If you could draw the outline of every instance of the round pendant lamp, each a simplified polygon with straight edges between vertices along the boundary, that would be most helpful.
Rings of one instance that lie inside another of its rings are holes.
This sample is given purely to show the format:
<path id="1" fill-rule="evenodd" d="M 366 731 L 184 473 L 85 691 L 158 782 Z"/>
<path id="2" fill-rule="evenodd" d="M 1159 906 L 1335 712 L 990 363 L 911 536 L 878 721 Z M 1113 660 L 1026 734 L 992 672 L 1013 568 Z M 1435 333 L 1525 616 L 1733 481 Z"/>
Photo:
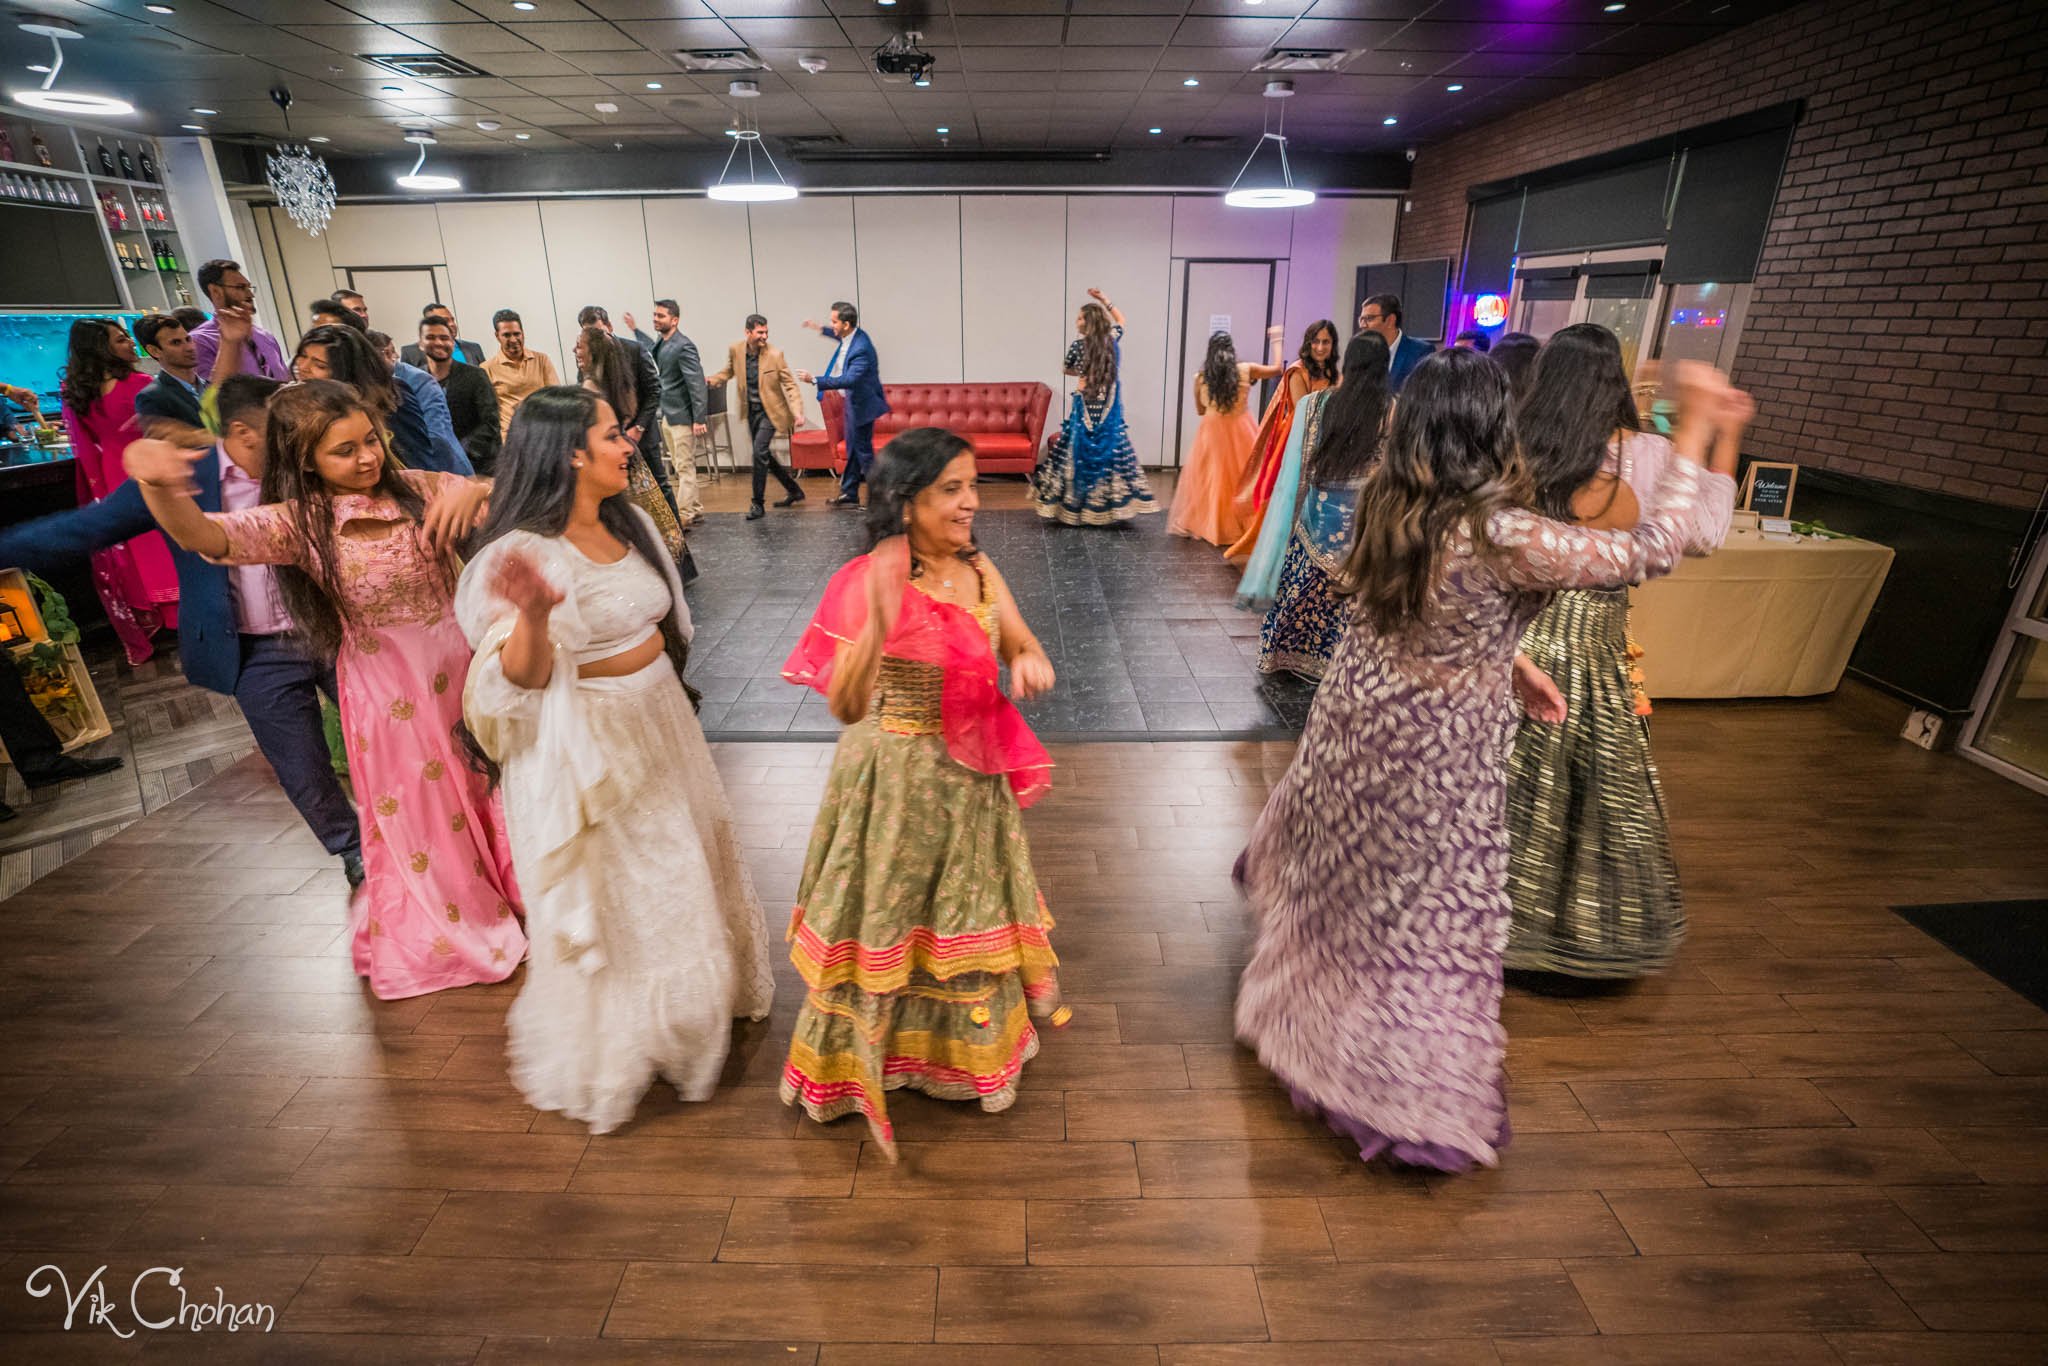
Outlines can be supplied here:
<path id="1" fill-rule="evenodd" d="M 718 181 L 705 190 L 710 199 L 729 202 L 763 202 L 793 200 L 799 196 L 799 190 L 786 182 L 763 141 L 757 127 L 751 118 L 743 118 L 735 128 L 727 130 L 734 142 Z M 735 163 L 743 147 L 748 158 L 742 176 L 734 176 Z M 757 148 L 773 179 L 764 179 L 759 173 L 755 160 Z"/>
<path id="2" fill-rule="evenodd" d="M 133 104 L 114 97 L 77 91 L 61 91 L 53 88 L 64 62 L 62 42 L 83 37 L 78 30 L 51 23 L 31 22 L 18 25 L 22 31 L 51 40 L 53 55 L 47 74 L 39 88 L 28 90 L 10 90 L 9 95 L 13 102 L 24 107 L 56 113 L 92 116 L 119 116 L 133 114 Z"/>
<path id="3" fill-rule="evenodd" d="M 422 172 L 427 148 L 437 142 L 431 133 L 421 130 L 409 130 L 404 135 L 404 140 L 419 147 L 418 156 L 412 169 L 407 173 L 396 177 L 396 184 L 402 188 L 419 191 L 461 189 L 461 181 L 456 177 Z"/>
<path id="4" fill-rule="evenodd" d="M 1260 141 L 1256 144 L 1223 198 L 1225 203 L 1235 207 L 1258 208 L 1290 208 L 1308 205 L 1315 201 L 1315 192 L 1293 185 L 1287 153 L 1287 140 L 1284 134 L 1284 101 L 1295 93 L 1290 81 L 1270 81 L 1265 88 L 1267 117 Z M 1258 173 L 1252 174 L 1254 165 L 1270 144 L 1275 150 Z M 1279 110 L 1276 130 L 1272 112 Z"/>

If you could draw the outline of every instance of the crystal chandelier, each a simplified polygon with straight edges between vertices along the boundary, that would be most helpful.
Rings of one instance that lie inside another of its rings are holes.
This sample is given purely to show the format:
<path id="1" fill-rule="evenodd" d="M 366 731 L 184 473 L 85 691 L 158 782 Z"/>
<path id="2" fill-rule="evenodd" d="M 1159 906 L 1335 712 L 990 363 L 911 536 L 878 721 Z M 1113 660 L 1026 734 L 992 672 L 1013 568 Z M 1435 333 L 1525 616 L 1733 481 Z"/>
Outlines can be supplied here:
<path id="1" fill-rule="evenodd" d="M 286 142 L 279 145 L 266 159 L 266 182 L 272 193 L 296 225 L 313 237 L 319 236 L 328 224 L 336 205 L 337 187 L 328 166 L 304 144 Z M 279 86 L 268 93 L 284 114 L 288 131 L 291 93 Z"/>

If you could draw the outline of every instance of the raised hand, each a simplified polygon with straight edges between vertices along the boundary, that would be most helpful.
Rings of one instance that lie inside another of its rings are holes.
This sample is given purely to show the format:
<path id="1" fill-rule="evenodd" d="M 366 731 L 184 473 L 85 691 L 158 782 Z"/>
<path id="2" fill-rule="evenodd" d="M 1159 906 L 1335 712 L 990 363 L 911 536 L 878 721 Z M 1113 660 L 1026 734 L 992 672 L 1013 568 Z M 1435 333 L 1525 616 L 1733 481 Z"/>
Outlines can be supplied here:
<path id="1" fill-rule="evenodd" d="M 805 318 L 800 325 L 803 330 L 814 332 L 820 330 L 819 325 L 814 319 L 809 318 Z"/>
<path id="2" fill-rule="evenodd" d="M 1085 291 L 1091 298 L 1106 306 L 1108 305 L 1108 300 L 1106 295 L 1099 287 L 1090 287 Z"/>
<path id="3" fill-rule="evenodd" d="M 237 346 L 247 342 L 253 327 L 253 309 L 233 306 L 219 308 L 216 314 L 219 337 L 223 345 Z"/>
<path id="4" fill-rule="evenodd" d="M 636 324 L 634 315 L 630 312 L 622 313 L 622 321 L 625 328 L 628 332 L 636 331 Z"/>
<path id="5" fill-rule="evenodd" d="M 799 383 L 810 383 L 814 382 L 814 377 L 811 372 L 800 369 L 790 371 Z"/>
<path id="6" fill-rule="evenodd" d="M 139 484 L 192 496 L 198 492 L 191 473 L 197 461 L 212 448 L 197 449 L 162 440 L 142 439 L 131 443 L 124 449 L 123 462 L 127 474 Z"/>
<path id="7" fill-rule="evenodd" d="M 508 551 L 502 558 L 492 576 L 491 589 L 494 595 L 505 601 L 525 616 L 537 618 L 545 617 L 564 597 L 542 574 L 530 558 L 516 551 Z"/>

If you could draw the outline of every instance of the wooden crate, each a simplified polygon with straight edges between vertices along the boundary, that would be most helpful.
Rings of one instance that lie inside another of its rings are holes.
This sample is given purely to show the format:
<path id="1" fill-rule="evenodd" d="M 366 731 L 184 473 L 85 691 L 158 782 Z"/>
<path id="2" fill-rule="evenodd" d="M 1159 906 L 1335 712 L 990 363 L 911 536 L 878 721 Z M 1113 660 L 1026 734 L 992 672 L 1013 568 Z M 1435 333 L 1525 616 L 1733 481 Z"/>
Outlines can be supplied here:
<path id="1" fill-rule="evenodd" d="M 84 660 L 75 643 L 61 646 L 62 660 L 53 671 L 33 668 L 29 654 L 35 646 L 49 644 L 49 636 L 36 609 L 25 575 L 17 569 L 0 569 L 0 602 L 14 609 L 23 625 L 26 638 L 0 646 L 10 650 L 35 703 L 57 733 L 66 753 L 110 736 L 113 731 Z"/>

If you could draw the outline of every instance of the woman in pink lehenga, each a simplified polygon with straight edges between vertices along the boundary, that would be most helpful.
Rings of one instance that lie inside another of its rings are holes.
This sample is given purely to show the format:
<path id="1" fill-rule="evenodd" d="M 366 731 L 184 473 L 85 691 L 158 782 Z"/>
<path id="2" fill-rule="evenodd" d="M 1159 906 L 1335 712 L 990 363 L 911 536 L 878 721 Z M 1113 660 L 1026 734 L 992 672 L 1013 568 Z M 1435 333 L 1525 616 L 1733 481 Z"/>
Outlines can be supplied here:
<path id="1" fill-rule="evenodd" d="M 152 379 L 137 371 L 134 344 L 126 330 L 110 319 L 87 318 L 74 321 L 69 334 L 67 364 L 61 380 L 62 415 L 73 453 L 76 493 L 81 506 L 107 497 L 126 479 L 120 461 L 123 447 L 142 433 L 135 419 L 135 397 Z M 132 666 L 151 658 L 155 631 L 176 629 L 179 589 L 175 566 L 160 533 L 151 532 L 91 555 L 94 588 Z"/>
<path id="2" fill-rule="evenodd" d="M 452 610 L 456 574 L 446 549 L 472 525 L 488 485 L 445 473 L 400 470 L 385 452 L 381 434 L 353 388 L 316 379 L 286 387 L 270 402 L 263 506 L 222 514 L 202 513 L 190 497 L 187 471 L 196 454 L 153 440 L 131 445 L 126 460 L 159 524 L 180 545 L 219 563 L 275 563 L 291 618 L 312 649 L 335 656 L 347 757 L 363 821 L 366 879 L 352 904 L 353 961 L 379 998 L 394 999 L 508 977 L 525 955 L 526 943 L 500 809 L 454 740 L 471 651 Z"/>

